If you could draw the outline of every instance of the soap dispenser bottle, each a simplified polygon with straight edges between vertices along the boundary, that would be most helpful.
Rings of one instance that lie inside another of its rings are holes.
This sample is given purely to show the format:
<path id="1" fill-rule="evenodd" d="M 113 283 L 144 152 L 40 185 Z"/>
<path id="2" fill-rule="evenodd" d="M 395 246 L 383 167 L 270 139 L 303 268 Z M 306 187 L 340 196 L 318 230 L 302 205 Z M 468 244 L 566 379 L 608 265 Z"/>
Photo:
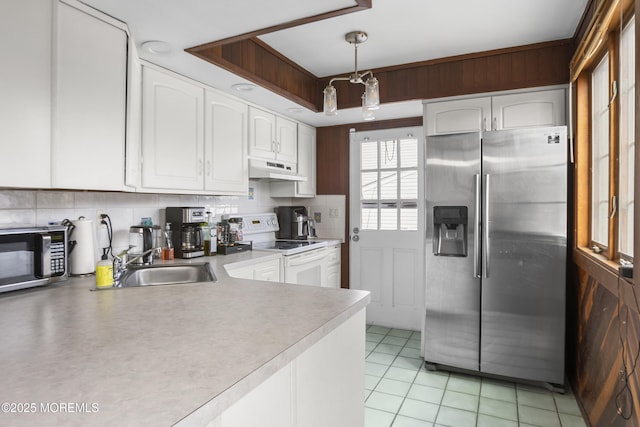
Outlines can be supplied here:
<path id="1" fill-rule="evenodd" d="M 112 287 L 114 283 L 113 268 L 113 264 L 108 258 L 108 252 L 109 248 L 103 248 L 103 254 L 100 261 L 96 264 L 96 288 L 100 289 Z"/>

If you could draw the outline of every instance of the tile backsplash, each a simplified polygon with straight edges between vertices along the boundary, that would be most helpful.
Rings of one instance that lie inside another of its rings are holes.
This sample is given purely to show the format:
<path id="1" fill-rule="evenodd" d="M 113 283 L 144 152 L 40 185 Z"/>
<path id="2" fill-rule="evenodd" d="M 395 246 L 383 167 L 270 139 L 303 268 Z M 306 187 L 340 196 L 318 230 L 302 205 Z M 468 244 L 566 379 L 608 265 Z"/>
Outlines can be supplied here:
<path id="1" fill-rule="evenodd" d="M 99 214 L 106 213 L 110 218 L 114 229 L 113 245 L 114 253 L 128 247 L 128 230 L 131 225 L 139 224 L 142 218 L 150 217 L 154 224 L 164 225 L 164 208 L 168 206 L 209 206 L 218 221 L 221 214 L 236 213 L 252 213 L 271 212 L 277 205 L 291 205 L 291 199 L 284 198 L 271 198 L 268 181 L 250 181 L 250 196 L 211 196 L 110 192 L 0 189 L 0 228 L 39 226 L 60 222 L 65 219 L 73 220 L 83 216 L 87 219 L 93 220 L 97 228 Z M 102 252 L 99 240 L 96 244 L 96 261 Z"/>

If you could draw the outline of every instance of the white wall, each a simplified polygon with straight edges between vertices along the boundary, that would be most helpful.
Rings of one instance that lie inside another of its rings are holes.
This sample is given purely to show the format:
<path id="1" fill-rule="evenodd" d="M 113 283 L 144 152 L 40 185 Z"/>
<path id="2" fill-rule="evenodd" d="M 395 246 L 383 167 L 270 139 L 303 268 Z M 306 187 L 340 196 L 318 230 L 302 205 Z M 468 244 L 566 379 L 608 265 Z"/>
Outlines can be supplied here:
<path id="1" fill-rule="evenodd" d="M 95 226 L 99 225 L 98 214 L 105 213 L 109 215 L 114 229 L 113 250 L 117 252 L 128 247 L 128 230 L 131 225 L 139 224 L 142 217 L 151 217 L 154 224 L 164 225 L 165 219 L 164 208 L 168 206 L 209 206 L 216 215 L 216 222 L 221 214 L 232 213 L 253 213 L 272 212 L 277 205 L 291 205 L 291 199 L 271 198 L 268 183 L 263 181 L 250 181 L 253 196 L 207 196 L 105 192 L 34 190 L 14 190 L 0 189 L 0 228 L 39 226 L 57 223 L 65 219 L 73 220 L 83 216 L 94 221 Z M 96 261 L 102 252 L 101 247 L 96 247 Z"/>

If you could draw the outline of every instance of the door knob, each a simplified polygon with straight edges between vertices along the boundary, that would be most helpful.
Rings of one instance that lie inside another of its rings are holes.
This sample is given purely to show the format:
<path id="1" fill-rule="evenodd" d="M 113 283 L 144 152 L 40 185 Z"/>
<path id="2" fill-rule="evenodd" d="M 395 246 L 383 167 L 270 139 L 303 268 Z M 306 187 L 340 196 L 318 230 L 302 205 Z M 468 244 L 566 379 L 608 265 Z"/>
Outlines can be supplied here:
<path id="1" fill-rule="evenodd" d="M 358 234 L 360 230 L 359 229 L 358 227 L 354 227 L 353 229 L 353 233 L 356 234 Z"/>
<path id="2" fill-rule="evenodd" d="M 359 238 L 359 234 L 358 236 L 357 234 L 353 236 L 352 239 L 354 242 L 358 242 L 360 237 Z"/>

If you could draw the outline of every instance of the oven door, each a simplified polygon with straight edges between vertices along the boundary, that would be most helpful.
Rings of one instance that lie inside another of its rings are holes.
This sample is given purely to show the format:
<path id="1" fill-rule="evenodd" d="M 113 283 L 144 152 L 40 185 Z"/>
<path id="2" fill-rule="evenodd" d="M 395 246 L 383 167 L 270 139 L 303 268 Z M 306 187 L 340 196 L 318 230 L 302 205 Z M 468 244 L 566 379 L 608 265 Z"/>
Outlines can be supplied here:
<path id="1" fill-rule="evenodd" d="M 320 248 L 284 257 L 284 283 L 321 286 L 324 287 L 328 286 L 328 253 L 326 248 Z"/>

